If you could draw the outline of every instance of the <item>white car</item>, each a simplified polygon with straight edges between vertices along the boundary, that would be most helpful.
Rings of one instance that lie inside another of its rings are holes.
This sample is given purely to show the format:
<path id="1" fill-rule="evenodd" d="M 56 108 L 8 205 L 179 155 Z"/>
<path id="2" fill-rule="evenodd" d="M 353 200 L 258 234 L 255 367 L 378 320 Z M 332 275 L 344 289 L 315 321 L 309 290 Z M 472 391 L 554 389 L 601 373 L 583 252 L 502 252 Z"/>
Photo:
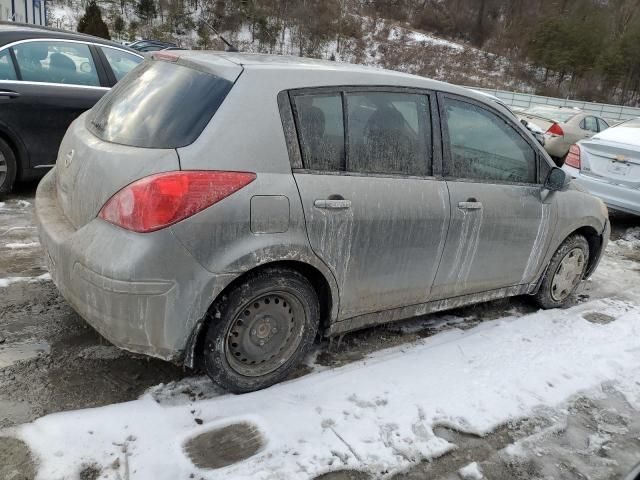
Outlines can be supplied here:
<path id="1" fill-rule="evenodd" d="M 612 209 L 640 215 L 640 118 L 635 118 L 608 129 L 587 140 L 583 140 L 571 146 L 564 165 L 563 169 L 572 176 L 575 182 L 586 189 L 592 194 L 599 197 Z"/>

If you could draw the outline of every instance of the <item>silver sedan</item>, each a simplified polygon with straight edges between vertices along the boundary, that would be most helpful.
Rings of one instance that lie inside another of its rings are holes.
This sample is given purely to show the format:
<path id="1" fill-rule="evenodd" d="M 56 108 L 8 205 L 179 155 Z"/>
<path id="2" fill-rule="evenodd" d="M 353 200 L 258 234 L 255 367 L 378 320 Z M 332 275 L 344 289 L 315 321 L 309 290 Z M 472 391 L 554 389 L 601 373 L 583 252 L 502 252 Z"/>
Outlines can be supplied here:
<path id="1" fill-rule="evenodd" d="M 604 131 L 587 140 L 583 140 L 571 146 L 564 165 L 563 169 L 573 177 L 575 182 L 603 200 L 612 209 L 640 215 L 640 118 L 635 118 Z"/>

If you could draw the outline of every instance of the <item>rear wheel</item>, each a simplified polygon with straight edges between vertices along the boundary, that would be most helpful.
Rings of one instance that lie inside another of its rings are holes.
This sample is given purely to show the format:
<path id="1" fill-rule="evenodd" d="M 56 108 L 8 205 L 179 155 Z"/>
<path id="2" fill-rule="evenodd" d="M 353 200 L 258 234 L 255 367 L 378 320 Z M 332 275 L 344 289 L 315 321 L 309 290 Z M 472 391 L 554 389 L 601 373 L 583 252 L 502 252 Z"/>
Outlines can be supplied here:
<path id="1" fill-rule="evenodd" d="M 563 242 L 551 259 L 539 290 L 535 297 L 538 304 L 544 308 L 556 308 L 565 305 L 580 283 L 585 273 L 589 257 L 589 246 L 587 240 L 581 235 L 572 235 Z"/>
<path id="2" fill-rule="evenodd" d="M 12 149 L 4 140 L 0 139 L 0 194 L 9 193 L 12 189 L 17 173 L 17 165 L 15 155 Z"/>
<path id="3" fill-rule="evenodd" d="M 319 321 L 319 305 L 317 295 L 309 281 L 298 272 L 279 268 L 269 268 L 252 275 L 219 300 L 212 309 L 213 313 L 205 338 L 203 355 L 205 370 L 212 380 L 226 389 L 235 393 L 242 393 L 262 389 L 283 380 L 301 361 L 315 338 Z"/>

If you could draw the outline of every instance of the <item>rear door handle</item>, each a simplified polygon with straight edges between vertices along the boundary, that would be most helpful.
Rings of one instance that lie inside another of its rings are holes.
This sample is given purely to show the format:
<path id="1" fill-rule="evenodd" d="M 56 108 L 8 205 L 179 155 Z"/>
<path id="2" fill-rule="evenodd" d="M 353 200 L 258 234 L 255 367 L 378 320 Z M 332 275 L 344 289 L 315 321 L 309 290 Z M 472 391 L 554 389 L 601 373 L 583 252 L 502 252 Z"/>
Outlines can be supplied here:
<path id="1" fill-rule="evenodd" d="M 327 209 L 347 209 L 351 207 L 351 201 L 344 199 L 319 199 L 314 201 L 314 205 L 316 208 Z"/>
<path id="2" fill-rule="evenodd" d="M 0 91 L 0 98 L 16 98 L 20 96 L 20 93 L 12 91 Z"/>
<path id="3" fill-rule="evenodd" d="M 483 206 L 481 202 L 473 201 L 466 201 L 462 202 L 458 202 L 458 208 L 464 210 L 473 210 L 482 209 Z"/>

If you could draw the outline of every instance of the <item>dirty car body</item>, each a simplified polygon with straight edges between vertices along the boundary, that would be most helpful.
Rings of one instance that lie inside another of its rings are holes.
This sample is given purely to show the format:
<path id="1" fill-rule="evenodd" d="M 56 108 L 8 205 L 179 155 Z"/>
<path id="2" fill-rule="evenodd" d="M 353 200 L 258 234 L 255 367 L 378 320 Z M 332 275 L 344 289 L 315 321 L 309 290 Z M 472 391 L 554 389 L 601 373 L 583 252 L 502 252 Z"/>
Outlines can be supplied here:
<path id="1" fill-rule="evenodd" d="M 57 166 L 38 186 L 36 211 L 53 281 L 74 308 L 106 338 L 124 349 L 192 365 L 197 355 L 217 355 L 206 370 L 218 382 L 239 393 L 280 381 L 293 360 L 277 357 L 278 352 L 297 352 L 319 332 L 332 336 L 376 324 L 492 299 L 539 292 L 554 255 L 567 239 L 578 234 L 589 244 L 587 259 L 572 252 L 572 262 L 581 267 L 573 277 L 553 280 L 554 287 L 573 291 L 575 283 L 593 272 L 608 238 L 608 219 L 601 201 L 571 187 L 528 131 L 503 107 L 466 89 L 416 76 L 351 65 L 294 58 L 229 53 L 163 52 L 148 59 L 96 105 L 72 124 L 61 145 Z M 179 219 L 165 203 L 163 189 L 185 191 L 196 200 Z M 139 209 L 151 191 L 163 198 Z M 222 379 L 216 372 L 237 365 Z"/>

